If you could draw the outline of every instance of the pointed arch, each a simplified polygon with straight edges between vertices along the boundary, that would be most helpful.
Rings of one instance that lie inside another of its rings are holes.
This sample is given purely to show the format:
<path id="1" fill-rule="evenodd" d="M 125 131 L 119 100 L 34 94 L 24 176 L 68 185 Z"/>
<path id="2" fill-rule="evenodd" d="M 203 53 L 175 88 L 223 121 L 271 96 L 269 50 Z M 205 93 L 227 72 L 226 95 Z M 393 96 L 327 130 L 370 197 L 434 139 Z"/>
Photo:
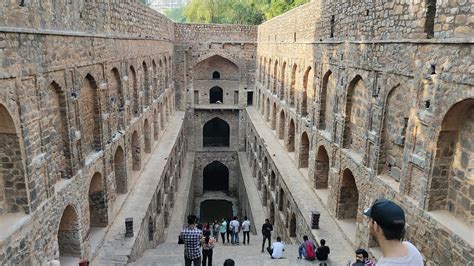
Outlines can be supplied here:
<path id="1" fill-rule="evenodd" d="M 332 119 L 332 97 L 335 88 L 335 84 L 331 70 L 329 70 L 324 74 L 323 80 L 322 87 L 320 95 L 320 101 L 319 124 L 319 128 L 322 130 L 328 130 Z"/>
<path id="2" fill-rule="evenodd" d="M 329 160 L 328 152 L 326 150 L 324 146 L 320 146 L 318 149 L 316 157 L 315 170 L 315 177 L 314 175 L 315 180 L 314 185 L 316 189 L 323 189 L 328 188 L 328 184 L 329 168 L 330 167 Z"/>
<path id="3" fill-rule="evenodd" d="M 111 128 L 117 132 L 120 130 L 125 128 L 124 113 L 124 109 L 125 103 L 123 95 L 122 81 L 121 80 L 120 73 L 117 68 L 113 67 L 110 73 L 110 77 L 108 81 L 110 94 L 111 104 L 110 113 L 116 113 L 115 120 L 113 121 L 114 125 Z"/>
<path id="4" fill-rule="evenodd" d="M 290 87 L 289 99 L 290 107 L 294 107 L 296 99 L 295 95 L 296 93 L 296 82 L 297 66 L 295 63 L 292 68 L 291 76 Z"/>
<path id="5" fill-rule="evenodd" d="M 302 116 L 307 116 L 308 112 L 308 82 L 310 78 L 312 81 L 312 68 L 309 66 L 308 66 L 304 73 L 303 84 L 302 98 L 301 105 L 301 112 Z"/>
<path id="6" fill-rule="evenodd" d="M 349 84 L 347 94 L 345 108 L 345 119 L 343 137 L 343 148 L 351 149 L 352 150 L 359 154 L 363 154 L 363 150 L 365 149 L 364 141 L 364 137 L 366 129 L 366 121 L 368 105 L 367 101 L 368 95 L 361 76 L 357 75 Z"/>
<path id="7" fill-rule="evenodd" d="M 132 153 L 132 169 L 135 171 L 139 171 L 141 168 L 141 148 L 140 139 L 138 134 L 137 131 L 134 131 L 132 135 L 131 144 L 132 145 L 131 149 Z"/>
<path id="8" fill-rule="evenodd" d="M 130 89 L 132 92 L 132 100 L 131 98 L 132 104 L 132 112 L 133 116 L 137 117 L 140 113 L 139 94 L 137 77 L 135 69 L 132 65 L 129 68 L 129 75 L 128 73 L 129 79 Z"/>
<path id="9" fill-rule="evenodd" d="M 17 212 L 29 213 L 28 193 L 23 158 L 21 154 L 20 137 L 21 136 L 8 109 L 4 105 L 0 104 L 0 154 L 2 155 L 2 159 L 0 162 L 0 215 L 10 213 L 19 213 Z"/>
<path id="10" fill-rule="evenodd" d="M 229 124 L 225 121 L 217 117 L 215 117 L 206 123 L 203 128 L 203 147 L 228 147 L 230 143 L 230 128 Z"/>
<path id="11" fill-rule="evenodd" d="M 310 143 L 308 135 L 306 132 L 303 132 L 301 137 L 299 153 L 299 167 L 302 168 L 306 168 L 308 167 L 309 153 Z"/>
<path id="12" fill-rule="evenodd" d="M 270 121 L 270 100 L 268 97 L 266 100 L 265 109 L 265 113 L 264 118 L 265 116 L 265 121 L 268 122 Z"/>
<path id="13" fill-rule="evenodd" d="M 278 139 L 284 139 L 285 129 L 285 114 L 284 110 L 281 110 L 279 118 Z"/>
<path id="14" fill-rule="evenodd" d="M 152 86 L 152 90 L 151 88 L 152 93 L 151 97 L 154 99 L 157 99 L 158 97 L 158 90 L 159 86 L 158 75 L 158 67 L 154 59 L 152 61 L 152 81 L 153 79 Z"/>
<path id="15" fill-rule="evenodd" d="M 79 258 L 82 256 L 81 239 L 81 235 L 80 222 L 76 210 L 72 205 L 68 205 L 63 211 L 59 225 L 57 236 L 57 240 L 59 251 L 59 256 L 62 257 L 70 257 L 70 256 Z"/>
<path id="16" fill-rule="evenodd" d="M 126 168 L 126 163 L 125 154 L 121 146 L 118 146 L 115 153 L 114 158 L 114 169 L 115 179 L 116 193 L 119 194 L 123 194 L 127 193 L 128 189 L 127 173 Z"/>
<path id="17" fill-rule="evenodd" d="M 289 152 L 294 152 L 295 150 L 295 124 L 293 119 L 290 119 L 289 125 L 288 128 L 287 146 L 288 153 Z"/>
<path id="18" fill-rule="evenodd" d="M 160 129 L 159 120 L 159 114 L 157 110 L 158 109 L 154 109 L 153 116 L 153 133 L 154 139 L 156 142 L 159 138 Z"/>
<path id="19" fill-rule="evenodd" d="M 296 237 L 296 217 L 295 213 L 292 213 L 291 216 L 289 224 L 289 233 L 290 237 Z"/>
<path id="20" fill-rule="evenodd" d="M 277 115 L 277 107 L 275 102 L 274 101 L 272 109 L 271 124 L 271 129 L 274 130 L 276 129 Z"/>
<path id="21" fill-rule="evenodd" d="M 358 202 L 359 198 L 357 186 L 352 171 L 346 167 L 342 174 L 341 182 L 339 186 L 338 200 L 337 209 L 337 219 L 356 219 L 357 215 L 358 207 Z"/>
<path id="22" fill-rule="evenodd" d="M 285 89 L 286 89 L 285 85 L 285 81 L 286 71 L 287 63 L 285 62 L 284 61 L 281 70 L 281 78 L 279 94 L 279 99 L 282 100 L 284 99 L 285 95 Z"/>
<path id="23" fill-rule="evenodd" d="M 106 227 L 108 222 L 107 213 L 106 195 L 102 176 L 100 173 L 96 172 L 93 176 L 90 183 L 89 190 L 89 207 L 90 223 L 90 227 Z"/>
<path id="24" fill-rule="evenodd" d="M 209 98 L 210 104 L 221 103 L 221 104 L 224 103 L 223 98 L 223 89 L 217 86 L 213 86 L 209 91 Z"/>
<path id="25" fill-rule="evenodd" d="M 145 149 L 145 153 L 151 153 L 151 130 L 149 124 L 148 119 L 145 119 L 144 122 L 144 127 L 143 125 L 144 133 L 144 139 Z"/>
<path id="26" fill-rule="evenodd" d="M 149 74 L 148 67 L 145 61 L 142 62 L 143 76 L 143 82 L 144 100 L 144 105 L 146 106 L 150 105 L 150 91 Z"/>
<path id="27" fill-rule="evenodd" d="M 272 94 L 276 95 L 277 93 L 278 76 L 278 60 L 275 60 L 273 74 L 273 85 Z"/>
<path id="28" fill-rule="evenodd" d="M 227 166 L 222 163 L 218 161 L 213 161 L 204 167 L 203 172 L 203 189 L 211 191 L 229 191 L 229 170 Z"/>
<path id="29" fill-rule="evenodd" d="M 100 123 L 101 119 L 97 91 L 97 85 L 95 79 L 89 74 L 86 75 L 81 88 L 78 101 L 81 125 L 81 144 L 84 156 L 85 157 L 91 153 L 96 152 L 101 150 L 101 136 Z"/>

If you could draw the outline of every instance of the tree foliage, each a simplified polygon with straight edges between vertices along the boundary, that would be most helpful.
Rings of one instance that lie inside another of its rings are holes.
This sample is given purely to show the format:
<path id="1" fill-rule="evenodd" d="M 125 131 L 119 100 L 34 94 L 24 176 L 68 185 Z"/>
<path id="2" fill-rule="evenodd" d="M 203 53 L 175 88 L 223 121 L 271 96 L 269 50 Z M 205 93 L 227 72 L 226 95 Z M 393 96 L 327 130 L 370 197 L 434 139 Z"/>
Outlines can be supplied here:
<path id="1" fill-rule="evenodd" d="M 193 0 L 183 9 L 171 10 L 164 13 L 169 17 L 175 21 L 181 22 L 204 23 L 242 24 L 253 25 L 261 24 L 264 21 L 281 14 L 295 7 L 309 2 L 309 0 Z"/>

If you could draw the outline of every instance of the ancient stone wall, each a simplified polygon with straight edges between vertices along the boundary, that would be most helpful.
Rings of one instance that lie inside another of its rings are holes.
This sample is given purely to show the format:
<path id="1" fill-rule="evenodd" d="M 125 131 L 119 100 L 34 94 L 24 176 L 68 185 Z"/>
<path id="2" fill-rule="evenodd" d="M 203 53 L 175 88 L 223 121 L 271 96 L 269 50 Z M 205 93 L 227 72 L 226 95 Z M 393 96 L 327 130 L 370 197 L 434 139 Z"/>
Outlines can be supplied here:
<path id="1" fill-rule="evenodd" d="M 13 174 L 1 175 L 0 196 L 2 226 L 0 264 L 44 264 L 48 261 L 69 254 L 82 258 L 92 256 L 94 251 L 89 242 L 94 227 L 107 227 L 116 215 L 123 201 L 123 196 L 132 188 L 136 176 L 145 163 L 145 158 L 157 144 L 175 107 L 171 75 L 174 31 L 173 22 L 136 2 L 77 1 L 65 3 L 54 1 L 24 1 L 26 6 L 20 7 L 15 0 L 1 5 L 0 47 L 2 58 L 0 68 L 0 134 L 8 133 L 11 137 L 8 145 L 1 145 L 1 172 L 6 173 L 3 169 L 11 169 Z M 162 236 L 164 230 L 155 230 L 157 239 Z M 134 159 L 142 162 L 137 167 L 132 167 Z M 132 141 L 134 132 L 137 137 Z M 9 204 L 13 200 L 17 203 Z"/>
<path id="2" fill-rule="evenodd" d="M 465 236 L 474 218 L 465 211 L 468 206 L 472 207 L 474 198 L 465 194 L 472 185 L 472 178 L 465 175 L 469 165 L 467 158 L 473 156 L 474 152 L 465 137 L 472 121 L 474 80 L 468 69 L 472 64 L 471 43 L 466 34 L 472 34 L 472 23 L 463 20 L 469 6 L 465 1 L 454 7 L 451 2 L 429 1 L 411 5 L 405 4 L 376 2 L 357 5 L 341 1 L 324 2 L 314 1 L 275 18 L 259 26 L 255 101 L 263 117 L 276 132 L 290 154 L 295 150 L 295 163 L 320 195 L 329 195 L 325 203 L 335 219 L 352 221 L 356 234 L 346 233 L 354 247 L 377 247 L 370 238 L 365 218 L 360 213 L 378 197 L 387 197 L 401 204 L 406 211 L 409 228 L 407 238 L 420 248 L 428 263 L 445 264 L 446 260 L 437 255 L 446 245 L 454 249 L 447 255 L 453 264 L 465 264 L 473 259 L 471 255 L 460 250 L 473 250 L 472 244 Z M 267 167 L 257 166 L 255 177 L 266 176 Z M 428 21 L 433 3 L 437 6 L 432 26 Z M 310 136 L 309 153 L 306 148 L 306 134 Z M 429 232 L 437 232 L 437 239 L 431 238 Z M 417 231 L 428 224 L 430 230 Z M 265 182 L 261 182 L 261 189 L 266 191 Z M 291 226 L 286 230 L 288 235 L 292 235 Z M 258 146 L 255 152 L 262 158 Z M 247 134 L 253 141 L 253 135 Z"/>

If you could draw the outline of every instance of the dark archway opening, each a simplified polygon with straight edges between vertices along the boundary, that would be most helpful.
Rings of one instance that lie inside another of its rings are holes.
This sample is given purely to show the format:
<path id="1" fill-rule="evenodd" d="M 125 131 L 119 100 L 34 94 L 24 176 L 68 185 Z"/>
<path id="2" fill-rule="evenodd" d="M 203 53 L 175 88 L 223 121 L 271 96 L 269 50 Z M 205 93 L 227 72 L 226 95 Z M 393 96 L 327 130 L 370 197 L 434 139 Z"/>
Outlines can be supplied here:
<path id="1" fill-rule="evenodd" d="M 218 71 L 214 71 L 212 74 L 212 79 L 220 79 L 220 73 Z"/>
<path id="2" fill-rule="evenodd" d="M 232 202 L 225 200 L 206 200 L 201 202 L 200 209 L 200 223 L 208 223 L 213 222 L 216 220 L 221 221 L 222 218 L 228 218 L 233 216 Z"/>
<path id="3" fill-rule="evenodd" d="M 227 167 L 223 164 L 217 161 L 214 161 L 206 166 L 203 171 L 203 189 L 211 191 L 229 191 L 229 171 Z"/>
<path id="4" fill-rule="evenodd" d="M 203 147 L 229 147 L 230 132 L 230 128 L 228 124 L 223 120 L 216 117 L 209 121 L 204 125 L 203 132 Z"/>
<path id="5" fill-rule="evenodd" d="M 210 99 L 210 104 L 219 103 L 223 103 L 223 92 L 222 88 L 216 86 L 212 88 L 211 88 L 209 93 Z"/>

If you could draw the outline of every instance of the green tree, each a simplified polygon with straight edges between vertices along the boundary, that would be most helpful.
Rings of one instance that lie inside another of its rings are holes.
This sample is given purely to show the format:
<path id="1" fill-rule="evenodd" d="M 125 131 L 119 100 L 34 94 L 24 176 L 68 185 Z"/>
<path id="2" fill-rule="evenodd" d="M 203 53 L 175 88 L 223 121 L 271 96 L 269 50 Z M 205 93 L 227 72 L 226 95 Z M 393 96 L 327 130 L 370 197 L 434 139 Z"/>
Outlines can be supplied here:
<path id="1" fill-rule="evenodd" d="M 164 10 L 164 14 L 169 18 L 175 22 L 182 23 L 188 22 L 187 21 L 186 15 L 185 17 L 183 13 L 184 11 L 184 7 L 180 7 L 182 8 L 176 8 L 168 9 Z"/>

